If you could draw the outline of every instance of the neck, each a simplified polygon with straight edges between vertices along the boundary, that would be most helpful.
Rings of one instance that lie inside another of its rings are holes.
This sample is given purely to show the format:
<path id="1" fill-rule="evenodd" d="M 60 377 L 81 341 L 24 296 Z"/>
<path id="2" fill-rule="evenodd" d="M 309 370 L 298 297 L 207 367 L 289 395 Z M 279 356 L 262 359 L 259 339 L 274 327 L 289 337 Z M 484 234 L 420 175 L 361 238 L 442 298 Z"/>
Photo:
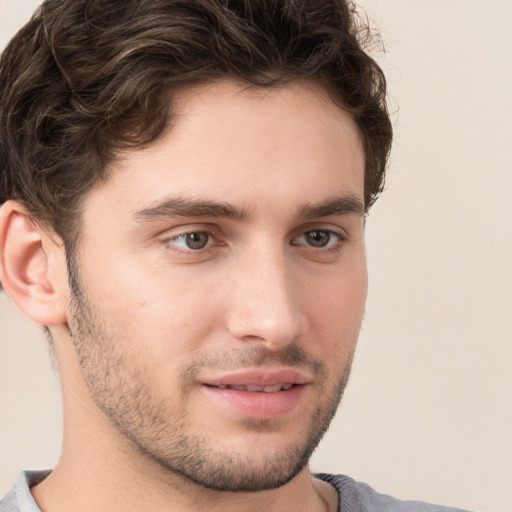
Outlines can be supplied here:
<path id="1" fill-rule="evenodd" d="M 223 492 L 204 488 L 184 477 L 164 468 L 148 454 L 142 452 L 125 436 L 119 432 L 89 398 L 87 391 L 79 378 L 77 369 L 73 370 L 75 363 L 72 357 L 61 366 L 61 380 L 74 384 L 63 386 L 64 432 L 62 453 L 58 464 L 45 480 L 32 488 L 32 494 L 43 512 L 57 512 L 68 510 L 75 512 L 87 512 L 91 510 L 165 512 L 186 512 L 207 509 L 212 512 L 244 512 L 264 510 L 268 512 L 287 510 L 314 512 L 336 511 L 338 495 L 332 487 L 313 478 L 306 467 L 288 483 L 276 489 L 257 492 Z"/>
<path id="2" fill-rule="evenodd" d="M 90 453 L 80 464 L 76 460 L 69 460 L 63 455 L 54 471 L 42 482 L 32 489 L 32 493 L 42 512 L 72 510 L 76 512 L 84 512 L 92 510 L 104 510 L 129 512 L 143 510 L 150 512 L 187 512 L 206 509 L 212 512 L 248 512 L 264 510 L 270 512 L 288 510 L 314 512 L 336 511 L 338 498 L 335 490 L 328 485 L 313 478 L 307 468 L 303 469 L 291 482 L 277 489 L 250 493 L 242 492 L 222 492 L 202 488 L 172 473 L 157 475 L 142 466 L 137 470 L 131 465 L 115 469 L 116 464 L 106 456 L 95 457 Z"/>
<path id="3" fill-rule="evenodd" d="M 61 457 L 56 467 L 44 481 L 32 488 L 32 494 L 43 512 L 104 510 L 130 512 L 144 510 L 148 512 L 186 512 L 207 509 L 212 512 L 247 512 L 264 510 L 268 512 L 287 510 L 314 512 L 336 511 L 338 496 L 332 487 L 313 478 L 307 466 L 287 484 L 277 489 L 258 492 L 223 492 L 203 488 L 183 477 L 163 468 L 149 456 L 141 453 L 105 419 L 92 403 L 86 407 L 83 403 L 78 407 L 74 407 L 73 415 L 65 406 L 64 439 Z M 81 399 L 77 396 L 65 398 L 64 402 L 78 404 Z"/>

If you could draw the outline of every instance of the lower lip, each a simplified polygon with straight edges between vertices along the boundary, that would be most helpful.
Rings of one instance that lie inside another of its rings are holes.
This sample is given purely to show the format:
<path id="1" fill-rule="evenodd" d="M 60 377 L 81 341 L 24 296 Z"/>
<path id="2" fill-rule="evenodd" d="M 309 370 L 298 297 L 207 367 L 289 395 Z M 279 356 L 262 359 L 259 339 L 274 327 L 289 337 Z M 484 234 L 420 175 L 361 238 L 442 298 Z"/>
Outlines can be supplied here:
<path id="1" fill-rule="evenodd" d="M 271 419 L 280 417 L 290 412 L 297 407 L 302 398 L 306 385 L 295 385 L 288 390 L 268 393 L 243 391 L 228 388 L 224 389 L 216 387 L 203 385 L 202 388 L 208 395 L 222 402 L 243 415 L 256 419 Z"/>

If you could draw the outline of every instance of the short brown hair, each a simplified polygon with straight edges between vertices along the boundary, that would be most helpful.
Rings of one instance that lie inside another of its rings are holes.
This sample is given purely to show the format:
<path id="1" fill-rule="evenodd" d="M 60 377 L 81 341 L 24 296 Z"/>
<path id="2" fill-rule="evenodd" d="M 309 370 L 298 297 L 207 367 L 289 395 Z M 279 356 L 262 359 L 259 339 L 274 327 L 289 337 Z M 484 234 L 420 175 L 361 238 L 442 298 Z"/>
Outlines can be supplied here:
<path id="1" fill-rule="evenodd" d="M 262 87 L 278 86 L 297 79 L 315 80 L 323 85 L 337 104 L 352 114 L 360 130 L 366 157 L 365 184 L 365 204 L 368 209 L 382 190 L 386 164 L 392 137 L 392 130 L 386 106 L 386 83 L 381 69 L 365 51 L 371 32 L 360 21 L 352 1 L 339 0 L 46 0 L 6 47 L 0 62 L 0 204 L 9 199 L 15 199 L 23 203 L 34 218 L 52 227 L 70 248 L 77 235 L 80 201 L 89 190 L 108 176 L 108 167 L 120 150 L 150 144 L 162 133 L 172 116 L 169 101 L 176 86 L 231 77 Z"/>

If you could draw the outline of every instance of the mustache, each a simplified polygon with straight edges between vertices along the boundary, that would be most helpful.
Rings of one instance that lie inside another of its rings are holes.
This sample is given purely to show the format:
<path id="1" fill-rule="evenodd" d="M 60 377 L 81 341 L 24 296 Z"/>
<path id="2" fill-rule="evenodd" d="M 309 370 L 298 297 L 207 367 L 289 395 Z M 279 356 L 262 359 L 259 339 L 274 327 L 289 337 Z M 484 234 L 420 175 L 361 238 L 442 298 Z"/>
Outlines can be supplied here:
<path id="1" fill-rule="evenodd" d="M 237 370 L 245 368 L 254 368 L 268 366 L 286 366 L 297 369 L 301 368 L 309 370 L 312 374 L 317 376 L 326 372 L 324 364 L 319 360 L 312 357 L 301 347 L 295 344 L 290 344 L 276 350 L 270 350 L 262 346 L 252 346 L 241 349 L 239 348 L 227 351 L 221 351 L 205 354 L 197 359 L 186 368 L 183 373 L 183 382 L 190 383 L 195 382 L 198 373 L 206 369 L 228 371 Z"/>

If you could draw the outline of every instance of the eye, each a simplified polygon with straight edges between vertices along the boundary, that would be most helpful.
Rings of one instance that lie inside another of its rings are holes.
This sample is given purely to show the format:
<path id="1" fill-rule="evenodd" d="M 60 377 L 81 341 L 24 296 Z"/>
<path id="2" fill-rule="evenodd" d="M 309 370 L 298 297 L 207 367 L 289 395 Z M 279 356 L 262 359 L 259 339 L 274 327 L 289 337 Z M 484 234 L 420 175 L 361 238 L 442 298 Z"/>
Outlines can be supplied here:
<path id="1" fill-rule="evenodd" d="M 304 238 L 306 242 L 310 245 L 314 247 L 324 247 L 328 245 L 331 240 L 331 236 L 332 236 L 331 232 L 324 230 L 312 230 L 304 233 Z"/>
<path id="2" fill-rule="evenodd" d="M 195 232 L 191 232 L 183 233 L 169 239 L 169 243 L 176 247 L 180 250 L 190 251 L 194 251 L 204 249 L 210 246 L 212 242 L 212 235 L 205 231 L 199 231 Z"/>
<path id="3" fill-rule="evenodd" d="M 304 232 L 292 241 L 293 245 L 305 245 L 316 248 L 333 248 L 337 246 L 345 239 L 341 234 L 331 230 L 325 229 L 312 229 Z"/>

